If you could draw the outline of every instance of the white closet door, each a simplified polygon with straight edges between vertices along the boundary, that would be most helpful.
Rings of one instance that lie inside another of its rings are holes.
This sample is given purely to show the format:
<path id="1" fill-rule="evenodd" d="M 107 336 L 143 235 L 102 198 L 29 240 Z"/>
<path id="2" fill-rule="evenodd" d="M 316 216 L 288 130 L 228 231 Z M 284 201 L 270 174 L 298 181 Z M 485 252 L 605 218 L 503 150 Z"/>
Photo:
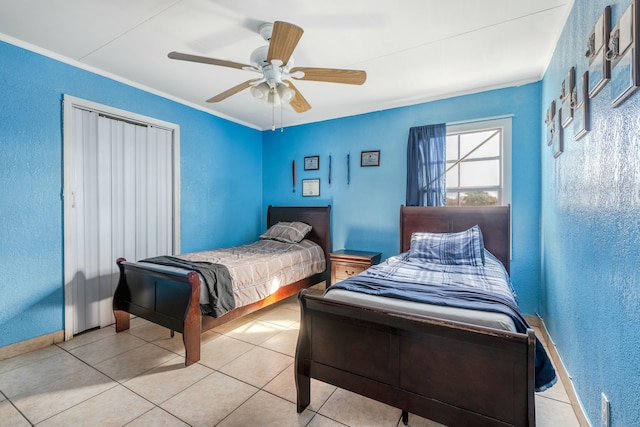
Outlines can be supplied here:
<path id="1" fill-rule="evenodd" d="M 118 279 L 118 272 L 115 260 L 120 257 L 135 260 L 173 252 L 174 197 L 173 192 L 173 136 L 171 130 L 143 125 L 105 116 L 95 112 L 74 108 L 73 177 L 75 240 L 75 273 L 73 277 L 74 334 L 99 326 L 103 327 L 113 323 L 112 298 Z"/>

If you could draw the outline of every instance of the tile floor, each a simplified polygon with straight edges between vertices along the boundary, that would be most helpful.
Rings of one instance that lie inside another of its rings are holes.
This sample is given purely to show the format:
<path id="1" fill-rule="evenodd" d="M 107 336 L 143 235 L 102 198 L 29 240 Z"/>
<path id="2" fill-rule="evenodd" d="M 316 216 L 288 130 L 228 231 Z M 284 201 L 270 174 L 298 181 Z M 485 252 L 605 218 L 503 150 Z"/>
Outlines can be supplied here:
<path id="1" fill-rule="evenodd" d="M 133 319 L 129 331 L 117 334 L 113 326 L 79 335 L 70 341 L 0 361 L 0 425 L 13 426 L 226 426 L 299 426 L 320 427 L 343 426 L 401 426 L 400 410 L 312 379 L 311 404 L 302 414 L 296 414 L 293 366 L 299 316 L 296 297 L 204 333 L 202 337 L 202 356 L 200 362 L 185 369 L 183 347 L 180 334 L 170 339 L 169 331 L 141 319 Z M 536 395 L 537 426 L 579 426 L 562 384 L 558 384 L 551 389 Z M 440 425 L 415 415 L 409 415 L 409 425 L 415 427 Z"/>

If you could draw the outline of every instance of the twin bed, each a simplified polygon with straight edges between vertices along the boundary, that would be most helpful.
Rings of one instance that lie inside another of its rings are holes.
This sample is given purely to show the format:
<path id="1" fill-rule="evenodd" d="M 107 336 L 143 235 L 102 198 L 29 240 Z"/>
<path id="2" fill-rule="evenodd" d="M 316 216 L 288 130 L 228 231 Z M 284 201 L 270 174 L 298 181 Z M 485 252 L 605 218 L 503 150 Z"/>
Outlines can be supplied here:
<path id="1" fill-rule="evenodd" d="M 114 294 L 113 305 L 117 333 L 130 327 L 130 313 L 182 334 L 185 348 L 185 365 L 189 366 L 200 359 L 200 336 L 203 332 L 296 294 L 300 290 L 328 280 L 331 274 L 326 264 L 331 250 L 330 223 L 330 206 L 312 207 L 279 207 L 269 206 L 267 214 L 267 229 L 272 230 L 280 223 L 301 223 L 310 225 L 311 229 L 301 244 L 316 246 L 321 259 L 315 261 L 316 265 L 321 264 L 322 268 L 316 272 L 291 282 L 286 281 L 291 275 L 274 276 L 266 284 L 266 290 L 254 291 L 252 284 L 245 285 L 243 293 L 248 295 L 248 301 L 235 303 L 235 296 L 224 295 L 224 289 L 214 289 L 212 293 L 206 291 L 209 286 L 204 283 L 203 275 L 192 269 L 178 268 L 176 259 L 148 260 L 163 263 L 141 262 L 129 262 L 122 258 L 116 260 L 120 273 L 119 282 Z M 194 256 L 184 261 L 196 267 L 204 259 Z M 224 271 L 209 272 L 216 280 L 227 275 Z M 278 240 L 265 237 L 268 245 L 277 245 Z M 265 248 L 252 248 L 253 252 L 265 252 Z M 237 274 L 243 274 L 240 268 Z M 254 270 L 251 274 L 260 274 Z"/>
<path id="2" fill-rule="evenodd" d="M 458 307 L 457 303 L 443 302 L 452 307 L 432 306 L 423 309 L 409 296 L 407 301 L 379 295 L 397 294 L 396 286 L 430 287 L 417 275 L 406 280 L 408 264 L 419 264 L 423 261 L 412 259 L 412 254 L 420 258 L 430 253 L 415 242 L 420 233 L 469 233 L 477 224 L 481 230 L 483 245 L 489 252 L 480 269 L 488 270 L 491 253 L 504 265 L 503 276 L 508 273 L 510 253 L 510 207 L 500 207 L 401 207 L 400 255 L 338 284 L 339 290 L 328 289 L 324 296 L 313 296 L 303 290 L 299 294 L 301 322 L 295 360 L 295 373 L 298 412 L 302 412 L 310 403 L 310 379 L 314 378 L 371 398 L 401 409 L 405 425 L 410 412 L 449 426 L 535 426 L 535 389 L 542 390 L 555 383 L 555 373 L 543 348 L 517 310 L 505 319 L 493 312 L 485 313 Z M 450 265 L 450 255 L 445 260 L 435 260 L 437 275 L 446 282 L 459 268 L 466 269 L 468 265 Z M 435 245 L 436 251 L 464 253 L 467 260 L 470 247 L 452 244 L 448 237 Z M 455 287 L 468 297 L 464 282 Z M 489 275 L 500 276 L 494 262 Z M 479 326 L 473 323 L 484 323 L 492 326 Z"/>
<path id="3" fill-rule="evenodd" d="M 118 260 L 120 279 L 113 302 L 117 331 L 127 330 L 131 313 L 183 334 L 186 366 L 199 361 L 201 332 L 298 293 L 301 310 L 301 322 L 295 358 L 295 376 L 298 412 L 302 412 L 310 403 L 310 379 L 314 378 L 402 409 L 405 423 L 410 412 L 447 425 L 500 426 L 535 426 L 534 391 L 553 385 L 555 375 L 544 350 L 517 310 L 508 276 L 510 253 L 510 207 L 402 207 L 400 214 L 400 246 L 402 254 L 391 258 L 384 263 L 328 289 L 324 296 L 312 295 L 304 289 L 324 281 L 329 282 L 330 224 L 330 207 L 269 207 L 267 216 L 268 231 L 262 240 L 270 240 L 269 232 L 283 222 L 305 223 L 312 227 L 305 240 L 318 246 L 321 266 L 307 277 L 285 284 L 280 276 L 266 294 L 257 293 L 247 302 L 234 303 L 239 299 L 237 289 L 230 305 L 223 302 L 217 305 L 205 299 L 223 300 L 221 290 L 204 284 L 204 273 L 197 268 L 187 269 L 166 259 L 154 260 L 164 265 Z M 428 304 L 404 294 L 394 299 L 396 286 L 423 287 L 420 271 L 414 277 L 413 265 L 434 254 L 420 245 L 418 237 L 425 233 L 458 233 L 476 245 L 459 247 L 444 239 L 435 249 L 465 253 L 463 271 L 457 277 L 449 264 L 437 272 L 438 277 L 456 276 L 464 289 L 468 281 L 479 280 L 484 287 L 487 278 L 476 279 L 466 275 L 465 269 L 476 270 L 476 262 L 491 275 L 506 277 L 509 310 L 495 309 L 490 304 L 485 311 L 462 304 L 443 302 Z M 201 257 L 186 255 L 187 261 L 197 265 Z M 214 271 L 215 280 L 225 276 L 219 271 Z M 233 277 L 238 274 L 230 267 Z"/>

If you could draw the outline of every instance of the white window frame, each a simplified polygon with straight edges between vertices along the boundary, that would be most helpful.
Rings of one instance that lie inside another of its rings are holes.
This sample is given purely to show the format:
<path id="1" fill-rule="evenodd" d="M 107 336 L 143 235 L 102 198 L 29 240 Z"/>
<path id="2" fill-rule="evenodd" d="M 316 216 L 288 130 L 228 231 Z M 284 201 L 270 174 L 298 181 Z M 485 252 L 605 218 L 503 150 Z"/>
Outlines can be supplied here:
<path id="1" fill-rule="evenodd" d="M 465 133 L 487 131 L 500 128 L 502 132 L 501 161 L 501 181 L 500 185 L 501 189 L 501 198 L 500 205 L 510 205 L 512 198 L 512 124 L 511 117 L 495 117 L 466 122 L 447 123 L 447 135 Z"/>

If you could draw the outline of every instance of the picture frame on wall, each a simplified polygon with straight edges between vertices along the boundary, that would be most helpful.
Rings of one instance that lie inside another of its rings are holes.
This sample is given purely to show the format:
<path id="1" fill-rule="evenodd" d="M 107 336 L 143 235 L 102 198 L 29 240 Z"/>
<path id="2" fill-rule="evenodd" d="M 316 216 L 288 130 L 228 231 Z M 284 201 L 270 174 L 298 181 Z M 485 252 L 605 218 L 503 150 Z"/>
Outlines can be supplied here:
<path id="1" fill-rule="evenodd" d="M 307 156 L 305 157 L 304 158 L 304 170 L 319 170 L 320 166 L 320 160 L 319 156 Z"/>
<path id="2" fill-rule="evenodd" d="M 606 56 L 608 51 L 611 23 L 611 6 L 607 5 L 604 9 L 588 38 L 586 55 L 589 61 L 589 86 L 588 93 L 590 98 L 594 98 L 604 87 L 609 81 L 611 77 L 611 65 Z"/>
<path id="3" fill-rule="evenodd" d="M 555 100 L 552 100 L 549 107 L 547 110 L 545 119 L 545 123 L 547 126 L 547 145 L 551 147 L 553 140 L 553 135 L 555 131 L 555 114 L 556 116 Z"/>
<path id="4" fill-rule="evenodd" d="M 574 137 L 576 141 L 580 139 L 588 133 L 590 129 L 590 99 L 588 95 L 588 82 L 589 76 L 588 71 L 585 71 L 581 78 L 581 80 L 575 91 L 576 93 L 576 105 L 574 113 Z"/>
<path id="5" fill-rule="evenodd" d="M 380 165 L 380 150 L 372 150 L 368 151 L 361 151 L 361 167 L 374 167 Z"/>
<path id="6" fill-rule="evenodd" d="M 552 145 L 552 149 L 553 157 L 556 158 L 560 156 L 563 152 L 563 129 L 561 125 L 562 121 L 562 109 L 560 109 L 556 115 L 556 117 L 554 121 L 555 125 L 555 131 L 553 132 Z"/>
<path id="7" fill-rule="evenodd" d="M 302 179 L 302 195 L 306 197 L 320 196 L 320 179 Z"/>
<path id="8" fill-rule="evenodd" d="M 575 85 L 575 67 L 571 67 L 564 80 L 561 86 L 560 100 L 561 102 L 562 120 L 561 124 L 564 129 L 572 122 L 574 116 L 573 109 L 575 104 L 573 100 Z"/>
<path id="9" fill-rule="evenodd" d="M 638 0 L 634 0 L 631 5 L 629 5 L 612 31 L 610 37 L 610 47 L 607 55 L 611 60 L 611 85 L 612 105 L 614 108 L 622 104 L 630 95 L 636 91 L 639 85 L 638 66 L 637 61 L 638 43 L 636 32 L 639 11 L 637 6 Z"/>

